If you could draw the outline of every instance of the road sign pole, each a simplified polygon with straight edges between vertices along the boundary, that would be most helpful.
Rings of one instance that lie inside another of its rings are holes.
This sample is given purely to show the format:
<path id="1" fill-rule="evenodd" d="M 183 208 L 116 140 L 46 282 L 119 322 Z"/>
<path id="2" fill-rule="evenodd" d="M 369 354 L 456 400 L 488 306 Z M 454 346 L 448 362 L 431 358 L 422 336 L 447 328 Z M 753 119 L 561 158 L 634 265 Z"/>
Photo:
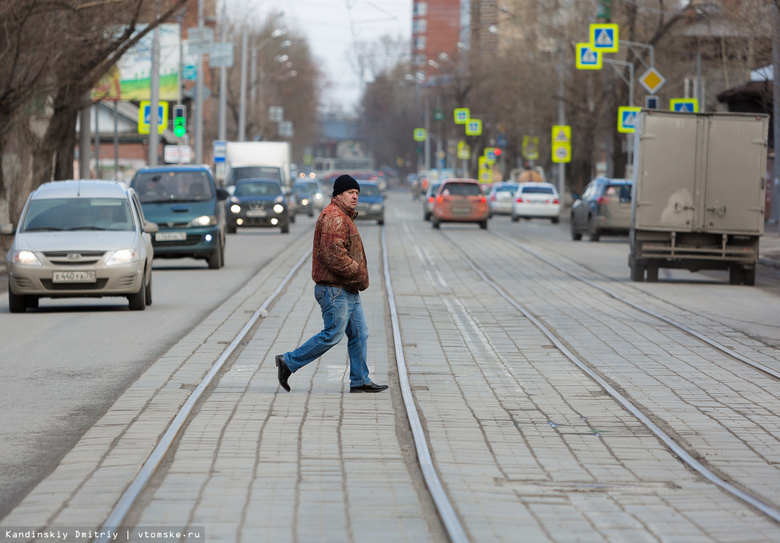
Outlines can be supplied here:
<path id="1" fill-rule="evenodd" d="M 558 47 L 558 125 L 565 125 L 565 117 L 563 97 L 564 92 L 563 57 L 563 50 L 561 42 L 559 40 Z M 561 162 L 558 166 L 558 189 L 559 195 L 563 198 L 565 194 L 565 163 Z"/>
<path id="2" fill-rule="evenodd" d="M 159 27 L 156 27 L 153 32 L 152 50 L 151 87 L 150 110 L 149 121 L 150 129 L 149 133 L 148 166 L 156 166 L 158 163 L 159 145 L 159 136 L 158 127 L 161 121 L 158 110 L 159 104 L 159 66 L 160 56 Z"/>

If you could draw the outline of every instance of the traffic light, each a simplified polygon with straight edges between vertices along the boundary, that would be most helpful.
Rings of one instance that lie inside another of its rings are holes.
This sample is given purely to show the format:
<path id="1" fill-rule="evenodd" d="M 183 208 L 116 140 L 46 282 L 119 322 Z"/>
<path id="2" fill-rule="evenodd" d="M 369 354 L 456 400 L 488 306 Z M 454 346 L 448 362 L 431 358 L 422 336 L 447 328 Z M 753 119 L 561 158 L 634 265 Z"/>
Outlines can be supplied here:
<path id="1" fill-rule="evenodd" d="M 497 157 L 501 155 L 502 151 L 502 149 L 500 148 L 495 148 L 494 151 L 495 156 Z"/>
<path id="2" fill-rule="evenodd" d="M 173 130 L 176 137 L 183 137 L 186 133 L 186 107 L 182 105 L 178 105 L 174 107 L 174 115 Z"/>

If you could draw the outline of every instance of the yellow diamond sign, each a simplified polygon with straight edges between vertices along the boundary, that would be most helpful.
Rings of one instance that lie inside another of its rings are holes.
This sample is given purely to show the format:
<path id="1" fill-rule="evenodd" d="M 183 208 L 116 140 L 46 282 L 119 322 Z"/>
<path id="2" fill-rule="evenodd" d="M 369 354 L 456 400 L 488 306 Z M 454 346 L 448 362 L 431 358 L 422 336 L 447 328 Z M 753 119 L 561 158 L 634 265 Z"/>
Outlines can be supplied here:
<path id="1" fill-rule="evenodd" d="M 658 90 L 665 84 L 666 80 L 654 67 L 652 67 L 639 77 L 639 82 L 650 94 L 654 94 Z"/>

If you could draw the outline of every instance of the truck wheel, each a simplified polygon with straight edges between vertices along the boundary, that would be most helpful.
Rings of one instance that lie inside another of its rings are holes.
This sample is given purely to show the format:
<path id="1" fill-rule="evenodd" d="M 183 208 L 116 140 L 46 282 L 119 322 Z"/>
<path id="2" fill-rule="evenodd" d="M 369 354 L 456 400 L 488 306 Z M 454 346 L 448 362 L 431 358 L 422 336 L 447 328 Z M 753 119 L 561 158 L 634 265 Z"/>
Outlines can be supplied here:
<path id="1" fill-rule="evenodd" d="M 732 285 L 739 285 L 743 283 L 744 279 L 744 270 L 741 266 L 737 265 L 733 265 L 729 267 L 729 283 Z"/>
<path id="2" fill-rule="evenodd" d="M 630 259 L 631 277 L 632 281 L 637 282 L 644 282 L 644 267 L 637 263 L 635 259 Z"/>
<path id="3" fill-rule="evenodd" d="M 646 269 L 647 282 L 656 282 L 658 281 L 658 277 L 659 269 L 657 266 L 648 266 Z"/>
<path id="4" fill-rule="evenodd" d="M 743 268 L 743 279 L 744 285 L 749 286 L 754 286 L 755 284 L 756 272 L 756 268 Z"/>

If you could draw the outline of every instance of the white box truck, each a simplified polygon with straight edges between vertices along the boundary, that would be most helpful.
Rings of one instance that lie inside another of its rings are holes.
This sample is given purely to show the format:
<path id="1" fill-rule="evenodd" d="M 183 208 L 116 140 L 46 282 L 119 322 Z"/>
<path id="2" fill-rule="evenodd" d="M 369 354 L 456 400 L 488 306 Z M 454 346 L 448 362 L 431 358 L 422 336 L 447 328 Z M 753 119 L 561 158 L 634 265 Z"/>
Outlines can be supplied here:
<path id="1" fill-rule="evenodd" d="M 279 180 L 285 188 L 290 188 L 292 183 L 291 176 L 291 151 L 289 142 L 228 142 L 225 151 L 225 161 L 226 167 L 224 183 L 228 190 L 236 184 L 237 180 L 247 178 L 267 178 Z"/>
<path id="2" fill-rule="evenodd" d="M 630 250 L 628 260 L 632 281 L 657 281 L 659 268 L 675 268 L 696 271 L 707 269 L 728 270 L 730 284 L 754 285 L 759 251 L 759 238 L 763 234 L 768 133 L 769 116 L 757 114 L 717 113 L 686 113 L 656 110 L 642 110 L 639 114 L 635 142 L 635 162 L 632 195 L 632 223 L 629 238 Z"/>

